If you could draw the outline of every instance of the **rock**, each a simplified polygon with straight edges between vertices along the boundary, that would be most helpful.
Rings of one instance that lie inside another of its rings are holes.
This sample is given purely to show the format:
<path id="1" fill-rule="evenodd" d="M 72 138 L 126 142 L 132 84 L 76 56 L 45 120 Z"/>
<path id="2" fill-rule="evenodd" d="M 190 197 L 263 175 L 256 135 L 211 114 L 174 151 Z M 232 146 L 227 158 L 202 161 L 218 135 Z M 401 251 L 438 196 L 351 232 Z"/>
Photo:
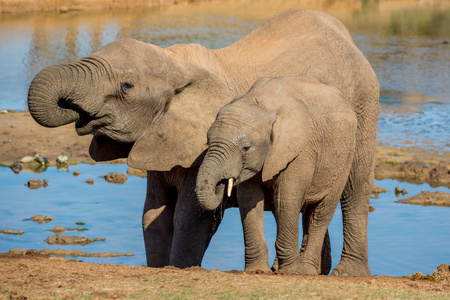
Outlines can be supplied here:
<path id="1" fill-rule="evenodd" d="M 423 191 L 418 195 L 414 196 L 403 199 L 398 200 L 397 202 L 399 203 L 416 204 L 424 206 L 437 206 L 450 207 L 450 194 L 445 192 L 437 191 L 435 192 Z"/>
<path id="2" fill-rule="evenodd" d="M 14 249 L 10 249 L 9 253 L 21 255 L 25 255 L 27 251 L 25 249 L 21 249 L 15 248 Z"/>
<path id="3" fill-rule="evenodd" d="M 72 228 L 65 228 L 60 226 L 56 226 L 52 229 L 48 230 L 54 232 L 55 234 L 59 234 L 64 232 L 65 231 L 85 231 L 89 229 L 87 229 L 82 227 Z"/>
<path id="4" fill-rule="evenodd" d="M 402 189 L 398 187 L 400 186 L 396 186 L 395 189 L 395 195 L 398 196 L 401 194 L 403 195 L 408 194 L 408 191 L 406 189 Z"/>
<path id="5" fill-rule="evenodd" d="M 126 174 L 111 172 L 104 176 L 102 176 L 107 182 L 112 183 L 122 184 L 126 182 L 127 178 L 128 178 Z"/>
<path id="6" fill-rule="evenodd" d="M 22 157 L 19 162 L 22 163 L 30 163 L 34 161 L 34 157 L 30 156 L 24 156 L 26 157 Z"/>
<path id="7" fill-rule="evenodd" d="M 40 154 L 36 154 L 34 158 L 35 161 L 42 165 L 48 165 L 49 163 L 47 159 L 47 158 Z"/>
<path id="8" fill-rule="evenodd" d="M 35 215 L 30 218 L 30 220 L 34 221 L 38 223 L 44 223 L 42 222 L 48 223 L 52 221 L 53 220 L 51 216 L 45 216 L 45 217 L 42 215 Z"/>
<path id="9" fill-rule="evenodd" d="M 56 160 L 56 163 L 59 165 L 64 165 L 68 163 L 68 156 L 64 155 L 59 155 Z"/>
<path id="10" fill-rule="evenodd" d="M 433 274 L 435 280 L 439 281 L 443 281 L 450 282 L 450 265 L 448 264 L 442 264 L 438 266 L 436 270 Z"/>
<path id="11" fill-rule="evenodd" d="M 373 185 L 372 190 L 372 194 L 377 195 L 381 193 L 386 193 L 387 191 L 388 190 L 379 186 Z"/>
<path id="12" fill-rule="evenodd" d="M 1 233 L 9 235 L 11 234 L 16 235 L 21 235 L 25 232 L 22 230 L 17 231 L 13 231 L 10 229 L 2 229 L 4 230 L 0 230 L 0 234 Z"/>
<path id="13" fill-rule="evenodd" d="M 412 279 L 419 280 L 424 278 L 425 276 L 424 274 L 420 272 L 417 272 L 412 275 Z"/>
<path id="14" fill-rule="evenodd" d="M 93 239 L 84 237 L 72 236 L 65 235 L 61 234 L 57 235 L 48 237 L 45 241 L 46 242 L 50 245 L 56 244 L 63 245 L 86 245 L 95 242 L 100 241 L 104 241 L 107 239 L 103 237 L 101 238 L 95 238 Z"/>
<path id="15" fill-rule="evenodd" d="M 21 164 L 16 162 L 14 163 L 10 166 L 10 167 L 12 171 L 16 174 L 17 174 L 21 171 L 22 171 L 23 168 Z"/>
<path id="16" fill-rule="evenodd" d="M 45 185 L 44 184 L 40 179 L 31 179 L 33 180 L 29 180 L 27 183 L 28 188 L 33 189 L 37 189 Z"/>
<path id="17" fill-rule="evenodd" d="M 94 184 L 94 180 L 92 179 L 87 179 L 85 182 L 89 184 Z"/>
<path id="18" fill-rule="evenodd" d="M 77 170 L 76 169 L 73 173 L 73 176 L 79 176 L 80 174 L 81 173 Z"/>

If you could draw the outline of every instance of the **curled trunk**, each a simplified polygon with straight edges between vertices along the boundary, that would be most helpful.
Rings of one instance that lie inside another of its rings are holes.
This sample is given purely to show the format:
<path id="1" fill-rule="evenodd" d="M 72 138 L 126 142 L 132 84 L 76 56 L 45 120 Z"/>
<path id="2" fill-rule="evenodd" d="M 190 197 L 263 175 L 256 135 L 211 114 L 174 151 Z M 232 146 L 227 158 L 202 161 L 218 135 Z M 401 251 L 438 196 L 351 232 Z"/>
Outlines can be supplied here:
<path id="1" fill-rule="evenodd" d="M 217 208 L 222 202 L 224 194 L 226 181 L 222 177 L 217 167 L 214 167 L 214 164 L 209 161 L 205 160 L 201 166 L 197 178 L 197 188 L 196 186 L 197 193 L 197 197 L 201 207 L 205 210 L 209 211 Z"/>
<path id="2" fill-rule="evenodd" d="M 79 119 L 79 113 L 73 109 L 64 104 L 70 96 L 71 92 L 70 84 L 73 84 L 73 76 L 69 66 L 53 66 L 45 69 L 38 73 L 31 83 L 28 93 L 28 107 L 31 114 L 35 121 L 41 125 L 47 127 L 55 127 L 60 126 L 74 122 Z"/>
<path id="3" fill-rule="evenodd" d="M 198 173 L 196 187 L 198 201 L 203 209 L 208 210 L 214 210 L 221 204 L 226 194 L 229 198 L 234 181 L 241 172 L 241 165 L 240 156 L 231 150 L 224 150 L 229 147 L 213 146 L 208 151 Z M 227 191 L 225 190 L 228 185 Z"/>
<path id="4" fill-rule="evenodd" d="M 98 112 L 103 104 L 99 85 L 104 85 L 112 75 L 111 69 L 107 62 L 97 57 L 86 57 L 76 63 L 48 67 L 37 74 L 31 84 L 28 93 L 28 107 L 32 116 L 40 125 L 48 127 L 56 127 L 75 122 L 86 116 Z"/>

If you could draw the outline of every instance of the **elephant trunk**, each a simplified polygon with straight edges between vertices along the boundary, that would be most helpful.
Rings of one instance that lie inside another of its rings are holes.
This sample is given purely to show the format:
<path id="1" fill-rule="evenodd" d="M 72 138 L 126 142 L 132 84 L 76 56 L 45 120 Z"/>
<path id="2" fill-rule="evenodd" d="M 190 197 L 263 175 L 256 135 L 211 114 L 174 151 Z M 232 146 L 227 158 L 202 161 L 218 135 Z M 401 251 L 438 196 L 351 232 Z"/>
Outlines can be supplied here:
<path id="1" fill-rule="evenodd" d="M 74 64 L 66 64 L 48 67 L 37 74 L 31 83 L 28 93 L 28 107 L 31 114 L 35 121 L 41 125 L 47 127 L 56 127 L 75 122 L 79 120 L 85 113 L 89 114 L 85 101 L 86 97 L 91 97 L 93 93 L 89 90 L 98 84 L 101 76 L 107 72 L 108 66 L 97 58 L 87 57 Z M 100 103 L 90 103 L 89 104 L 89 110 L 98 109 Z"/>
<path id="2" fill-rule="evenodd" d="M 47 127 L 55 127 L 60 126 L 74 122 L 79 119 L 79 113 L 64 104 L 70 95 L 70 90 L 69 85 L 71 82 L 70 76 L 71 72 L 69 67 L 63 66 L 51 66 L 38 73 L 31 83 L 28 93 L 28 107 L 31 114 L 35 121 L 41 125 Z"/>
<path id="3" fill-rule="evenodd" d="M 234 181 L 240 173 L 240 169 L 236 168 L 237 163 L 235 157 L 227 159 L 227 156 L 224 156 L 222 151 L 218 151 L 210 148 L 207 153 L 198 173 L 196 187 L 197 197 L 201 207 L 205 210 L 214 210 L 222 203 L 226 186 L 227 188 L 228 186 L 227 193 L 229 197 L 231 195 L 231 191 Z"/>

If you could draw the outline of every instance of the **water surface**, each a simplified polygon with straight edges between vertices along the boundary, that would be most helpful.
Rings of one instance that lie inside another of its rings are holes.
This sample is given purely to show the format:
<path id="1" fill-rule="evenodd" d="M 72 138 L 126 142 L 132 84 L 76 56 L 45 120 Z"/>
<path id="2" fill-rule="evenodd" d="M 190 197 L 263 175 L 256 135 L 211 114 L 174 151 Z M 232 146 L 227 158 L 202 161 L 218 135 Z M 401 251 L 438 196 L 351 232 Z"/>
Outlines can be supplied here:
<path id="1" fill-rule="evenodd" d="M 146 179 L 130 175 L 124 184 L 111 184 L 100 177 L 110 172 L 126 173 L 127 166 L 103 164 L 91 165 L 81 164 L 70 168 L 70 172 L 58 171 L 54 166 L 40 174 L 22 172 L 15 176 L 9 168 L 0 167 L 0 181 L 4 187 L 0 204 L 0 229 L 25 230 L 23 235 L 0 235 L 0 252 L 7 252 L 12 248 L 27 249 L 76 249 L 89 252 L 132 252 L 135 256 L 129 257 L 105 258 L 76 258 L 88 262 L 136 265 L 145 265 L 145 253 L 141 225 L 141 215 L 146 189 Z M 396 184 L 410 191 L 408 196 L 418 194 L 422 190 L 449 192 L 447 188 L 432 188 L 426 184 L 418 185 L 398 182 L 394 180 L 383 180 L 375 183 L 389 189 L 388 193 L 380 194 L 378 199 L 372 199 L 371 204 L 377 209 L 369 215 L 369 261 L 373 275 L 392 275 L 396 276 L 409 275 L 417 271 L 430 275 L 440 263 L 449 263 L 450 251 L 450 217 L 450 207 L 426 207 L 396 203 L 397 200 L 406 196 L 396 197 L 394 191 Z M 244 246 L 242 230 L 238 208 L 226 209 L 223 221 L 213 238 L 204 258 L 202 266 L 207 269 L 232 270 L 230 269 L 244 270 Z M 58 225 L 68 228 L 80 227 L 75 222 L 83 222 L 88 230 L 80 232 L 70 231 L 63 234 L 96 238 L 105 237 L 107 241 L 91 243 L 85 246 L 71 246 L 49 245 L 43 241 L 54 233 L 48 231 Z M 333 268 L 339 261 L 343 243 L 341 213 L 339 207 L 329 228 L 332 248 Z M 269 259 L 271 263 L 275 256 L 274 244 L 276 232 L 275 222 L 271 212 L 265 212 L 265 233 L 269 249 Z M 48 187 L 32 190 L 25 186 L 27 181 L 35 178 L 50 180 Z M 37 214 L 48 215 L 53 218 L 52 222 L 39 224 L 28 219 Z M 94 179 L 94 184 L 90 185 L 84 182 L 90 178 Z M 75 169 L 82 174 L 76 177 L 72 174 Z"/>

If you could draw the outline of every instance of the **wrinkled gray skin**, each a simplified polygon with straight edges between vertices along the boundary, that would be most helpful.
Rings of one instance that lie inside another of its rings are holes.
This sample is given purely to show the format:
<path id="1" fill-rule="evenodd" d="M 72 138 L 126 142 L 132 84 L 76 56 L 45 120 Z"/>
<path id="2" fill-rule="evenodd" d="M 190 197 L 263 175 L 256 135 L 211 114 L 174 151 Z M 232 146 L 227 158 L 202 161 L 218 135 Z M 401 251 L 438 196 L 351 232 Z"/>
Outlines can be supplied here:
<path id="1" fill-rule="evenodd" d="M 361 152 L 356 155 L 358 162 L 354 169 L 357 188 L 352 190 L 343 204 L 345 245 L 338 274 L 368 274 L 366 232 L 358 228 L 367 228 L 367 210 L 372 177 L 378 102 L 378 83 L 370 65 L 354 44 L 348 31 L 340 22 L 327 14 L 310 10 L 288 10 L 269 19 L 240 41 L 222 49 L 209 50 L 197 44 L 179 45 L 164 48 L 131 39 L 125 39 L 113 42 L 75 63 L 49 67 L 41 71 L 31 83 L 28 96 L 29 109 L 34 119 L 41 125 L 55 127 L 74 122 L 78 135 L 92 134 L 93 138 L 89 151 L 94 160 L 101 161 L 127 157 L 130 167 L 148 170 L 147 195 L 143 215 L 143 226 L 148 266 L 169 266 L 186 267 L 200 264 L 210 240 L 220 222 L 221 211 L 207 212 L 201 209 L 194 193 L 197 171 L 206 147 L 206 134 L 219 110 L 239 94 L 245 93 L 259 77 L 294 76 L 310 72 L 324 82 L 337 86 L 355 107 L 360 118 L 362 130 L 357 142 Z"/>
<path id="2" fill-rule="evenodd" d="M 357 118 L 352 106 L 336 88 L 321 83 L 311 76 L 264 78 L 257 80 L 249 92 L 222 108 L 208 132 L 208 149 L 197 176 L 197 194 L 200 205 L 206 210 L 214 210 L 222 204 L 225 186 L 229 178 L 236 179 L 237 197 L 244 231 L 246 271 L 264 270 L 269 272 L 267 245 L 265 241 L 263 223 L 264 201 L 273 203 L 277 229 L 276 248 L 279 272 L 304 274 L 319 274 L 321 254 L 325 235 L 348 178 L 356 143 Z M 300 210 L 306 214 L 302 252 L 298 254 L 299 244 L 298 227 Z"/>

